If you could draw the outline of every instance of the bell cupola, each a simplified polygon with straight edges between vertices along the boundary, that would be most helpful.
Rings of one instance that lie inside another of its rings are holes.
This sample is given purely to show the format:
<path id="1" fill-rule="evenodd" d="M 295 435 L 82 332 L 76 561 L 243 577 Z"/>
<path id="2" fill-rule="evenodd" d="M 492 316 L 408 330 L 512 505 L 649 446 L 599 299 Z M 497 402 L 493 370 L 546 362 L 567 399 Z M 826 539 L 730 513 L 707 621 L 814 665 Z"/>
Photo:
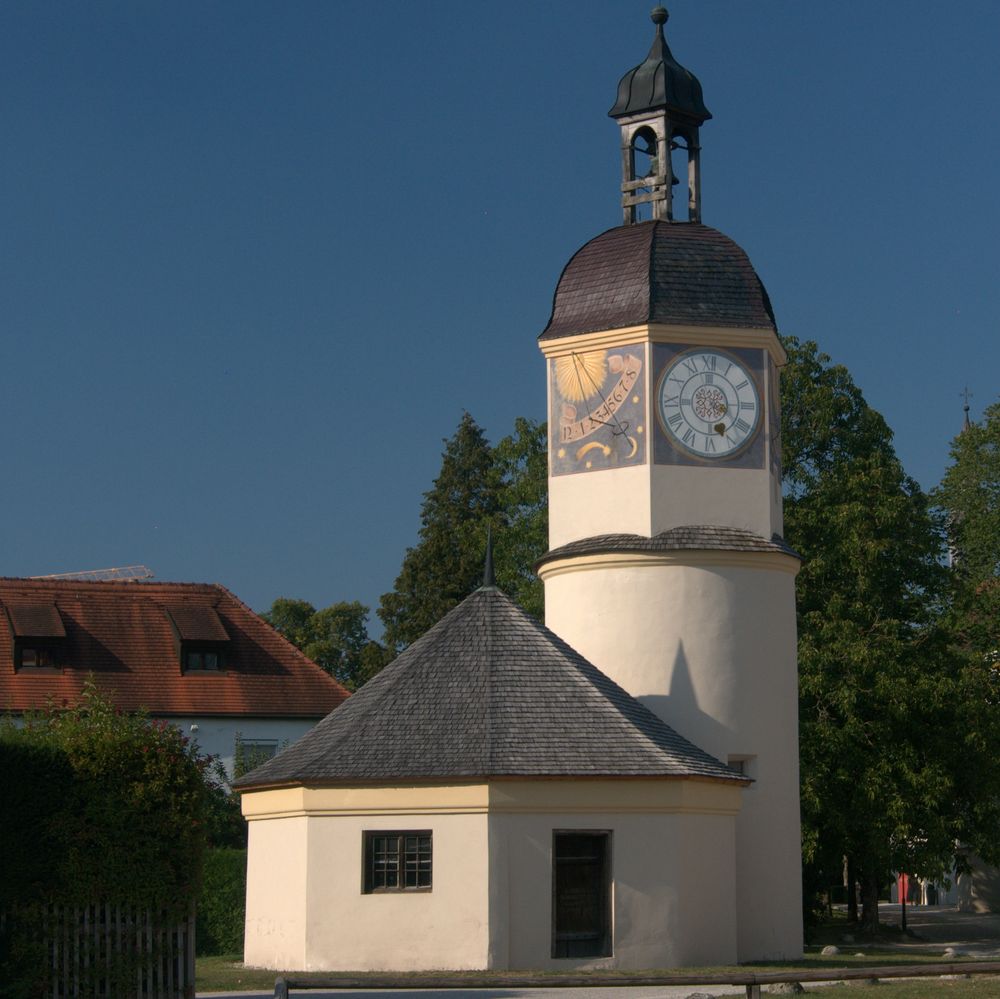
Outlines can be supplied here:
<path id="1" fill-rule="evenodd" d="M 665 7 L 657 6 L 650 15 L 655 27 L 654 40 L 645 61 L 625 74 L 619 83 L 617 100 L 608 114 L 619 122 L 621 137 L 623 222 L 629 224 L 644 220 L 642 205 L 650 205 L 648 218 L 672 221 L 675 217 L 673 188 L 681 179 L 675 175 L 674 152 L 686 153 L 687 198 L 687 222 L 701 222 L 701 191 L 699 129 L 702 123 L 712 117 L 703 101 L 701 85 L 695 76 L 675 60 L 666 41 L 664 27 L 669 16 Z"/>

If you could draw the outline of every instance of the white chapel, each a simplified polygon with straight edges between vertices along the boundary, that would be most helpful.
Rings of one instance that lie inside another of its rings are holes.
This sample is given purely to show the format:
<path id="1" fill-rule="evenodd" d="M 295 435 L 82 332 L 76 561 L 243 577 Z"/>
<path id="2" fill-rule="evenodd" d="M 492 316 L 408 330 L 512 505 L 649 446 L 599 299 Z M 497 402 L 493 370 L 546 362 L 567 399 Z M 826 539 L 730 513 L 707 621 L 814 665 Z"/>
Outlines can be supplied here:
<path id="1" fill-rule="evenodd" d="M 250 965 L 292 970 L 665 968 L 799 957 L 802 947 L 794 579 L 800 561 L 782 540 L 778 372 L 785 359 L 768 296 L 745 253 L 730 239 L 701 222 L 700 127 L 710 118 L 698 80 L 675 60 L 664 37 L 667 12 L 658 6 L 648 57 L 621 79 L 610 115 L 620 126 L 623 224 L 587 242 L 564 267 L 540 344 L 548 369 L 550 549 L 536 568 L 545 585 L 545 627 L 497 590 L 488 567 L 483 585 L 301 740 L 236 783 L 249 825 L 245 960 Z"/>

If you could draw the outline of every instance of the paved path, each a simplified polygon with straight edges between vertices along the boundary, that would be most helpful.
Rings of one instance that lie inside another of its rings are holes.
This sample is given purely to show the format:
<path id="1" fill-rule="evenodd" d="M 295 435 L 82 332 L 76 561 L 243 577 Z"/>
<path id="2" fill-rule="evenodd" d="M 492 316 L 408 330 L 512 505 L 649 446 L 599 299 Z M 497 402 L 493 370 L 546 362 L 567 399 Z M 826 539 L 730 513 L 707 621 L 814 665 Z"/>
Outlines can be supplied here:
<path id="1" fill-rule="evenodd" d="M 979 960 L 1000 960 L 1000 913 L 960 913 L 952 906 L 907 906 L 907 929 L 914 939 L 894 945 L 901 952 L 939 953 L 949 946 Z M 900 905 L 882 904 L 880 908 L 880 922 L 900 925 Z"/>

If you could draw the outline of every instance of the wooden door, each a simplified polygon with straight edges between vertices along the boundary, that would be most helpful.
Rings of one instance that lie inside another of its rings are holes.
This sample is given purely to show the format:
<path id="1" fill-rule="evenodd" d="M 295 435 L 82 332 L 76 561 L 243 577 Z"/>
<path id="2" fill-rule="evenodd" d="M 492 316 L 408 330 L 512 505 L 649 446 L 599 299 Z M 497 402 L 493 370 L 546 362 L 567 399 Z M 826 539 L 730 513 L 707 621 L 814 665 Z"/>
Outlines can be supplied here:
<path id="1" fill-rule="evenodd" d="M 553 840 L 553 957 L 588 957 L 607 956 L 611 955 L 610 872 L 610 832 L 556 831 Z"/>

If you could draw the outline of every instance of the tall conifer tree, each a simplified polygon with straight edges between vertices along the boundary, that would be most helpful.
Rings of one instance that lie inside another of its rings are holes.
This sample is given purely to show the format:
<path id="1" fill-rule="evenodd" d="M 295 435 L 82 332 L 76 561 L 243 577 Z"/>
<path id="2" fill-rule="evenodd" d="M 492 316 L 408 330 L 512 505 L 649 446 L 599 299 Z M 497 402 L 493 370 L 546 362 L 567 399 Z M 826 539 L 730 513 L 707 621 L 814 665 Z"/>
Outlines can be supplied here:
<path id="1" fill-rule="evenodd" d="M 382 597 L 378 613 L 385 627 L 384 642 L 391 649 L 400 650 L 421 636 L 446 613 L 481 584 L 483 575 L 483 555 L 487 526 L 497 521 L 500 508 L 500 481 L 492 450 L 483 432 L 469 413 L 465 413 L 454 435 L 445 444 L 440 472 L 431 490 L 424 494 L 418 544 L 407 551 L 393 590 Z"/>

